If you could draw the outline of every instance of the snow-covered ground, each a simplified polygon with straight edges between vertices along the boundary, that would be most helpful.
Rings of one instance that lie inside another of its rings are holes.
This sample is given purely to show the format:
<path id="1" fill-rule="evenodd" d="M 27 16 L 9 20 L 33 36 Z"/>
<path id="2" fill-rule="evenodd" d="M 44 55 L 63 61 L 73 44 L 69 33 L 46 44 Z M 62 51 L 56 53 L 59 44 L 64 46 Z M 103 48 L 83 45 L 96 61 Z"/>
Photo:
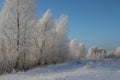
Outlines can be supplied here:
<path id="1" fill-rule="evenodd" d="M 35 69 L 27 72 L 23 72 L 15 73 L 4 75 L 0 77 L 0 80 L 120 80 L 120 60 L 116 61 L 117 60 L 109 59 L 111 60 L 106 60 L 101 62 L 97 61 L 99 62 L 91 61 L 87 61 L 83 60 L 79 62 L 72 62 L 56 65 L 52 65 L 40 68 Z"/>

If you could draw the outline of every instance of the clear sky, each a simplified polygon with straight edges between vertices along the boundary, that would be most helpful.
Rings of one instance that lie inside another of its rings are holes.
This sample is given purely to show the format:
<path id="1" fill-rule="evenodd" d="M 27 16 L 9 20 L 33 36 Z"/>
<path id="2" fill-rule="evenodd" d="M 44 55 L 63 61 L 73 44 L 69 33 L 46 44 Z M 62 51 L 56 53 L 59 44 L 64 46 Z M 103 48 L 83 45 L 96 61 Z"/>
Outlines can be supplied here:
<path id="1" fill-rule="evenodd" d="M 96 46 L 105 48 L 109 50 L 112 49 L 113 51 L 116 47 L 120 46 L 120 0 L 36 0 L 37 14 L 39 18 L 41 17 L 44 12 L 48 9 L 51 9 L 53 16 L 53 18 L 57 18 L 62 14 L 66 14 L 68 17 L 68 33 L 69 39 L 76 39 L 80 42 L 85 44 L 87 47 L 96 45 Z M 0 8 L 2 5 L 4 0 L 0 0 Z"/>

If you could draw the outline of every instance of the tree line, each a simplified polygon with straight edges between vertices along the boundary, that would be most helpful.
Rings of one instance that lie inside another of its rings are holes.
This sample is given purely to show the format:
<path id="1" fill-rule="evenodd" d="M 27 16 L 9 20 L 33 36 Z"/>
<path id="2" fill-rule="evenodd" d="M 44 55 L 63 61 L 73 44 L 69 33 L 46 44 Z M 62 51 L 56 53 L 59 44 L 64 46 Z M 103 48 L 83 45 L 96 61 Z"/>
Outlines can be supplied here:
<path id="1" fill-rule="evenodd" d="M 37 18 L 35 3 L 35 0 L 5 0 L 5 2 L 0 14 L 0 74 L 8 73 L 14 71 L 25 71 L 37 66 L 42 65 L 54 64 L 58 63 L 62 63 L 67 61 L 71 59 L 70 58 L 69 51 L 70 53 L 69 46 L 69 42 L 70 42 L 67 36 L 67 16 L 65 15 L 61 15 L 59 19 L 56 20 L 52 18 L 52 14 L 50 10 L 48 9 L 40 19 Z"/>
<path id="2" fill-rule="evenodd" d="M 15 72 L 20 71 L 25 71 L 33 68 L 37 66 L 44 65 L 54 64 L 61 63 L 68 61 L 75 60 L 79 60 L 85 57 L 87 52 L 84 44 L 80 44 L 76 41 L 78 40 L 70 40 L 68 39 L 67 30 L 67 16 L 65 15 L 61 15 L 59 19 L 56 20 L 52 18 L 52 15 L 51 10 L 48 9 L 40 19 L 37 18 L 35 3 L 35 0 L 5 0 L 5 2 L 0 13 L 0 74 L 9 73 L 15 71 Z M 118 55 L 120 51 L 117 51 Z"/>

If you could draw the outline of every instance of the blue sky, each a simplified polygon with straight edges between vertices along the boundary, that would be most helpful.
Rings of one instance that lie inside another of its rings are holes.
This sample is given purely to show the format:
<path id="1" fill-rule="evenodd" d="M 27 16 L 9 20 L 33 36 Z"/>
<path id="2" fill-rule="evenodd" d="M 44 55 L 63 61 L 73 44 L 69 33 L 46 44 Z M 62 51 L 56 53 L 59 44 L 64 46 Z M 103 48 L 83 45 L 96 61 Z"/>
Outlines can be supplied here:
<path id="1" fill-rule="evenodd" d="M 85 44 L 88 47 L 96 45 L 96 46 L 105 48 L 109 50 L 113 50 L 117 47 L 120 46 L 120 0 L 36 0 L 37 14 L 39 18 L 41 17 L 44 12 L 48 9 L 51 9 L 53 16 L 53 18 L 60 18 L 58 17 L 62 14 L 66 14 L 68 17 L 68 33 L 69 39 L 76 39 L 80 42 Z M 0 0 L 0 8 L 2 5 L 4 0 Z"/>

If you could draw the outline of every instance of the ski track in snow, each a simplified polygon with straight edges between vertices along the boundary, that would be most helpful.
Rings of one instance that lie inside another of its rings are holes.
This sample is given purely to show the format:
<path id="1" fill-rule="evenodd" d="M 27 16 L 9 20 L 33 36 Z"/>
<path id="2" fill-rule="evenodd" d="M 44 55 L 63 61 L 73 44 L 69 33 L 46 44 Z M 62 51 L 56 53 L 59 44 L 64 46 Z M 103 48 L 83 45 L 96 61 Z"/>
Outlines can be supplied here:
<path id="1" fill-rule="evenodd" d="M 0 80 L 120 80 L 120 60 L 116 61 L 112 59 L 108 60 L 103 61 L 105 62 L 92 62 L 86 61 L 84 60 L 79 63 L 77 62 L 72 62 L 61 64 L 56 65 L 52 65 L 40 68 L 37 68 L 33 70 L 31 70 L 27 72 L 21 72 L 9 74 L 4 75 L 0 77 Z"/>

